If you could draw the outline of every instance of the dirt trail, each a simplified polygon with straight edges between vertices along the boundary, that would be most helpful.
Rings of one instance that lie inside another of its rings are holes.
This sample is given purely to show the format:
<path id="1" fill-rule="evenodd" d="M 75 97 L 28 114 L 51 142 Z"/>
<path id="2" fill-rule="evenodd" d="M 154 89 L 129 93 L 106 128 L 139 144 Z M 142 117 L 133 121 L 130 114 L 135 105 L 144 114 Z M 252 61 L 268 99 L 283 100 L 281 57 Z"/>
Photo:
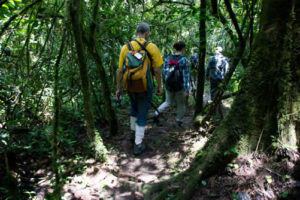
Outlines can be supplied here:
<path id="1" fill-rule="evenodd" d="M 91 159 L 86 161 L 88 167 L 80 174 L 68 178 L 69 181 L 63 187 L 63 198 L 67 200 L 80 200 L 97 200 L 101 199 L 110 200 L 124 200 L 143 199 L 143 195 L 139 192 L 144 184 L 157 182 L 175 175 L 188 168 L 191 161 L 198 149 L 204 145 L 207 139 L 193 133 L 191 128 L 193 111 L 191 107 L 188 107 L 184 120 L 183 128 L 177 126 L 175 122 L 175 109 L 169 109 L 160 119 L 163 126 L 155 125 L 150 118 L 145 135 L 146 150 L 141 156 L 133 156 L 133 144 L 129 139 L 130 132 L 129 127 L 129 117 L 128 109 L 124 109 L 120 110 L 120 120 L 122 133 L 108 144 L 109 148 L 109 161 L 105 164 L 98 163 Z M 49 180 L 42 180 L 39 184 L 40 190 L 36 192 L 38 199 L 44 199 L 47 193 L 51 192 Z"/>
<path id="2" fill-rule="evenodd" d="M 129 139 L 130 132 L 129 125 L 129 113 L 128 108 L 119 110 L 121 132 L 117 137 L 110 141 L 106 141 L 109 151 L 109 161 L 105 164 L 97 163 L 92 159 L 85 161 L 88 167 L 81 173 L 68 178 L 68 182 L 63 187 L 64 199 L 68 200 L 72 199 L 93 200 L 99 199 L 112 200 L 112 199 L 119 200 L 143 199 L 143 195 L 139 192 L 144 184 L 156 182 L 169 178 L 188 168 L 197 151 L 205 145 L 208 137 L 203 137 L 196 133 L 192 130 L 193 107 L 187 107 L 183 127 L 178 127 L 175 121 L 176 112 L 174 108 L 167 110 L 160 119 L 160 125 L 155 124 L 149 119 L 145 135 L 146 150 L 141 156 L 133 156 L 133 144 Z M 37 192 L 38 199 L 44 199 L 47 193 L 51 192 L 49 180 L 43 180 L 38 185 L 41 190 Z M 204 97 L 205 103 L 210 100 L 207 93 Z"/>
<path id="3" fill-rule="evenodd" d="M 160 120 L 163 126 L 156 125 L 150 119 L 147 127 L 145 135 L 146 150 L 141 156 L 133 156 L 133 144 L 129 139 L 130 132 L 129 127 L 129 114 L 127 109 L 120 109 L 121 133 L 111 141 L 106 141 L 109 151 L 109 161 L 105 164 L 98 163 L 91 159 L 85 161 L 86 167 L 84 171 L 71 176 L 63 187 L 63 199 L 68 200 L 142 200 L 143 196 L 140 191 L 144 184 L 157 182 L 171 177 L 188 168 L 197 151 L 203 147 L 208 139 L 192 131 L 192 119 L 193 109 L 188 107 L 184 121 L 184 128 L 177 127 L 175 120 L 175 109 L 171 109 L 166 112 Z M 195 195 L 192 199 L 236 199 L 238 194 L 242 194 L 249 195 L 255 199 L 273 199 L 277 196 L 282 196 L 288 193 L 293 195 L 290 191 L 299 183 L 290 178 L 282 178 L 292 176 L 293 167 L 298 159 L 291 159 L 295 161 L 278 161 L 271 159 L 267 156 L 261 155 L 261 158 L 250 155 L 240 156 L 229 165 L 224 172 L 203 181 Z M 46 194 L 53 191 L 50 188 L 50 181 L 42 177 L 40 183 L 38 184 L 37 199 L 45 199 Z M 230 109 L 232 99 L 223 103 L 223 113 L 226 115 Z M 266 177 L 271 177 L 273 181 L 272 184 L 266 184 Z"/>
<path id="4" fill-rule="evenodd" d="M 116 145 L 119 147 L 119 152 L 116 160 L 118 168 L 117 173 L 115 173 L 119 183 L 118 186 L 111 190 L 112 194 L 110 193 L 111 197 L 107 197 L 104 199 L 119 199 L 117 200 L 143 199 L 142 193 L 136 192 L 141 188 L 143 184 L 156 182 L 174 175 L 188 168 L 190 161 L 193 156 L 193 150 L 195 150 L 195 143 L 191 141 L 192 133 L 191 125 L 192 123 L 192 112 L 188 112 L 184 120 L 184 128 L 178 127 L 175 122 L 175 113 L 170 111 L 163 115 L 160 120 L 163 125 L 159 125 L 153 124 L 150 119 L 147 127 L 145 135 L 146 150 L 141 156 L 133 156 L 133 144 L 129 139 L 129 127 L 125 125 L 123 128 L 125 137 L 119 140 Z M 205 140 L 201 140 L 202 144 L 204 144 Z"/>

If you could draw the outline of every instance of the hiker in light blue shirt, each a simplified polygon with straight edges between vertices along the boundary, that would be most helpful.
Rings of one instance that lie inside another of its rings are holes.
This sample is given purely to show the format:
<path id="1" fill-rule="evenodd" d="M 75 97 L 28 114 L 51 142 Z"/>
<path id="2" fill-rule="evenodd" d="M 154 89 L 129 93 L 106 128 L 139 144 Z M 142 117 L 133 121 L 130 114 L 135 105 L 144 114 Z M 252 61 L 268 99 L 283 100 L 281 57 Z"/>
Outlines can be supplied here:
<path id="1" fill-rule="evenodd" d="M 207 81 L 210 81 L 210 88 L 211 100 L 214 101 L 215 96 L 223 79 L 224 79 L 225 75 L 229 70 L 229 67 L 228 58 L 222 55 L 222 47 L 216 47 L 215 51 L 215 55 L 211 57 L 207 65 L 206 72 L 206 77 Z M 217 104 L 216 112 L 214 113 L 214 117 L 215 119 L 220 118 L 218 117 L 223 118 L 222 108 L 220 103 L 218 106 Z"/>
<path id="2" fill-rule="evenodd" d="M 210 57 L 210 59 L 207 65 L 206 72 L 206 78 L 209 82 L 210 80 L 211 87 L 211 91 L 210 89 L 211 95 L 211 99 L 213 102 L 216 93 L 218 89 L 219 84 L 221 83 L 224 78 L 226 73 L 229 71 L 229 67 L 228 58 L 222 55 L 222 47 L 216 47 L 215 52 L 216 52 L 214 56 Z"/>

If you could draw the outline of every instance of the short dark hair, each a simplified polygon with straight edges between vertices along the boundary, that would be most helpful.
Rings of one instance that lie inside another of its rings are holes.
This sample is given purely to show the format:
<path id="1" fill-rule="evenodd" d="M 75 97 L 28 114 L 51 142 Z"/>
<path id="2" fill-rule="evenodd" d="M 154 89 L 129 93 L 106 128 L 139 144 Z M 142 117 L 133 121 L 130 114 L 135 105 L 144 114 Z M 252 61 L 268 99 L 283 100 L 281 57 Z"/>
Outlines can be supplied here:
<path id="1" fill-rule="evenodd" d="M 143 34 L 150 31 L 150 28 L 148 24 L 143 22 L 142 22 L 137 26 L 136 30 L 136 34 L 137 33 Z"/>
<path id="2" fill-rule="evenodd" d="M 186 47 L 186 44 L 182 41 L 178 41 L 180 42 L 176 42 L 173 46 L 177 51 L 179 51 Z"/>
<path id="3" fill-rule="evenodd" d="M 197 49 L 193 49 L 193 52 L 196 53 L 199 51 Z"/>

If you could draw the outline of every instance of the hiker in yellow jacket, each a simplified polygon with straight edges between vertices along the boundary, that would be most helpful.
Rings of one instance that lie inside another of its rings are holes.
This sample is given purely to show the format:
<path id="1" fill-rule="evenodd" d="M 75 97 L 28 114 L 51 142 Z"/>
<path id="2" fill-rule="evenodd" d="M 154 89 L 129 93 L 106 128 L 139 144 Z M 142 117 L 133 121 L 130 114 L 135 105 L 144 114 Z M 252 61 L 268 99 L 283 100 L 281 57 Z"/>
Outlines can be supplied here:
<path id="1" fill-rule="evenodd" d="M 130 118 L 131 138 L 135 140 L 134 150 L 134 154 L 139 155 L 145 150 L 145 146 L 143 142 L 145 127 L 147 123 L 146 117 L 152 100 L 153 81 L 152 75 L 157 79 L 157 90 L 156 92 L 158 95 L 162 93 L 161 82 L 161 67 L 163 63 L 163 60 L 159 50 L 156 45 L 147 41 L 150 30 L 150 28 L 148 24 L 142 22 L 137 26 L 136 33 L 136 40 L 130 42 L 122 47 L 119 58 L 118 81 L 118 88 L 116 93 L 117 97 L 123 95 L 122 82 L 130 97 Z"/>

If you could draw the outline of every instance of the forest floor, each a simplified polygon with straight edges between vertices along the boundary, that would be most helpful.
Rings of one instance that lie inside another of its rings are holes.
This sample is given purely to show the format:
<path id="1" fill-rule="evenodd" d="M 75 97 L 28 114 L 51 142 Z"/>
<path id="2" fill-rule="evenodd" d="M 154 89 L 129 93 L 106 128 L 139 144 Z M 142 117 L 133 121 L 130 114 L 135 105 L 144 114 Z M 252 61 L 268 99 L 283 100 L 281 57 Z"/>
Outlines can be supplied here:
<path id="1" fill-rule="evenodd" d="M 107 200 L 114 199 L 119 200 L 144 199 L 141 190 L 143 184 L 156 182 L 173 176 L 188 168 L 191 161 L 199 148 L 203 147 L 207 141 L 207 137 L 200 136 L 192 131 L 192 114 L 191 110 L 185 115 L 183 127 L 178 127 L 175 121 L 175 110 L 172 109 L 166 112 L 160 119 L 164 126 L 152 123 L 150 118 L 149 124 L 146 128 L 145 138 L 146 150 L 141 156 L 133 156 L 133 144 L 129 139 L 130 132 L 129 125 L 129 112 L 127 108 L 119 111 L 122 133 L 117 137 L 110 141 L 109 154 L 109 158 L 108 163 L 104 164 L 98 163 L 91 159 L 87 160 L 88 166 L 82 174 L 78 174 L 69 179 L 69 182 L 63 186 L 64 194 L 64 199 L 77 199 L 90 200 L 103 199 Z M 41 181 L 40 190 L 37 194 L 38 199 L 44 199 L 47 193 L 51 192 L 49 179 L 46 181 Z"/>
<path id="2" fill-rule="evenodd" d="M 193 110 L 189 105 L 184 120 L 183 128 L 177 126 L 175 122 L 175 109 L 169 109 L 160 119 L 162 124 L 154 124 L 150 118 L 145 135 L 146 150 L 141 156 L 133 156 L 133 144 L 129 139 L 130 132 L 129 127 L 129 112 L 127 108 L 120 109 L 119 114 L 121 125 L 120 134 L 112 140 L 105 141 L 109 150 L 109 160 L 106 164 L 99 163 L 92 159 L 85 160 L 81 163 L 73 159 L 65 158 L 65 162 L 74 162 L 74 165 L 82 165 L 82 170 L 69 171 L 68 176 L 63 178 L 66 181 L 62 188 L 63 190 L 63 199 L 68 200 L 139 200 L 144 198 L 141 189 L 144 184 L 153 183 L 169 178 L 187 169 L 192 160 L 200 149 L 202 148 L 212 135 L 210 134 L 203 136 L 198 133 L 193 131 L 192 126 Z M 241 199 L 237 195 L 244 196 L 250 195 L 251 199 L 266 200 L 285 198 L 286 199 L 292 199 L 299 194 L 293 188 L 299 188 L 299 183 L 295 179 L 300 180 L 300 170 L 299 153 L 290 151 L 280 151 L 280 148 L 273 156 L 262 154 L 240 155 L 224 170 L 212 177 L 201 181 L 199 188 L 194 195 L 193 200 L 220 199 L 220 200 Z M 36 181 L 33 187 L 35 199 L 43 200 L 47 198 L 48 194 L 52 192 L 50 177 L 52 177 L 52 173 L 49 165 L 36 171 L 31 175 L 36 178 L 28 178 Z M 224 113 L 228 113 L 231 101 L 230 100 L 223 103 Z M 173 196 L 169 195 L 167 199 L 172 200 Z"/>

